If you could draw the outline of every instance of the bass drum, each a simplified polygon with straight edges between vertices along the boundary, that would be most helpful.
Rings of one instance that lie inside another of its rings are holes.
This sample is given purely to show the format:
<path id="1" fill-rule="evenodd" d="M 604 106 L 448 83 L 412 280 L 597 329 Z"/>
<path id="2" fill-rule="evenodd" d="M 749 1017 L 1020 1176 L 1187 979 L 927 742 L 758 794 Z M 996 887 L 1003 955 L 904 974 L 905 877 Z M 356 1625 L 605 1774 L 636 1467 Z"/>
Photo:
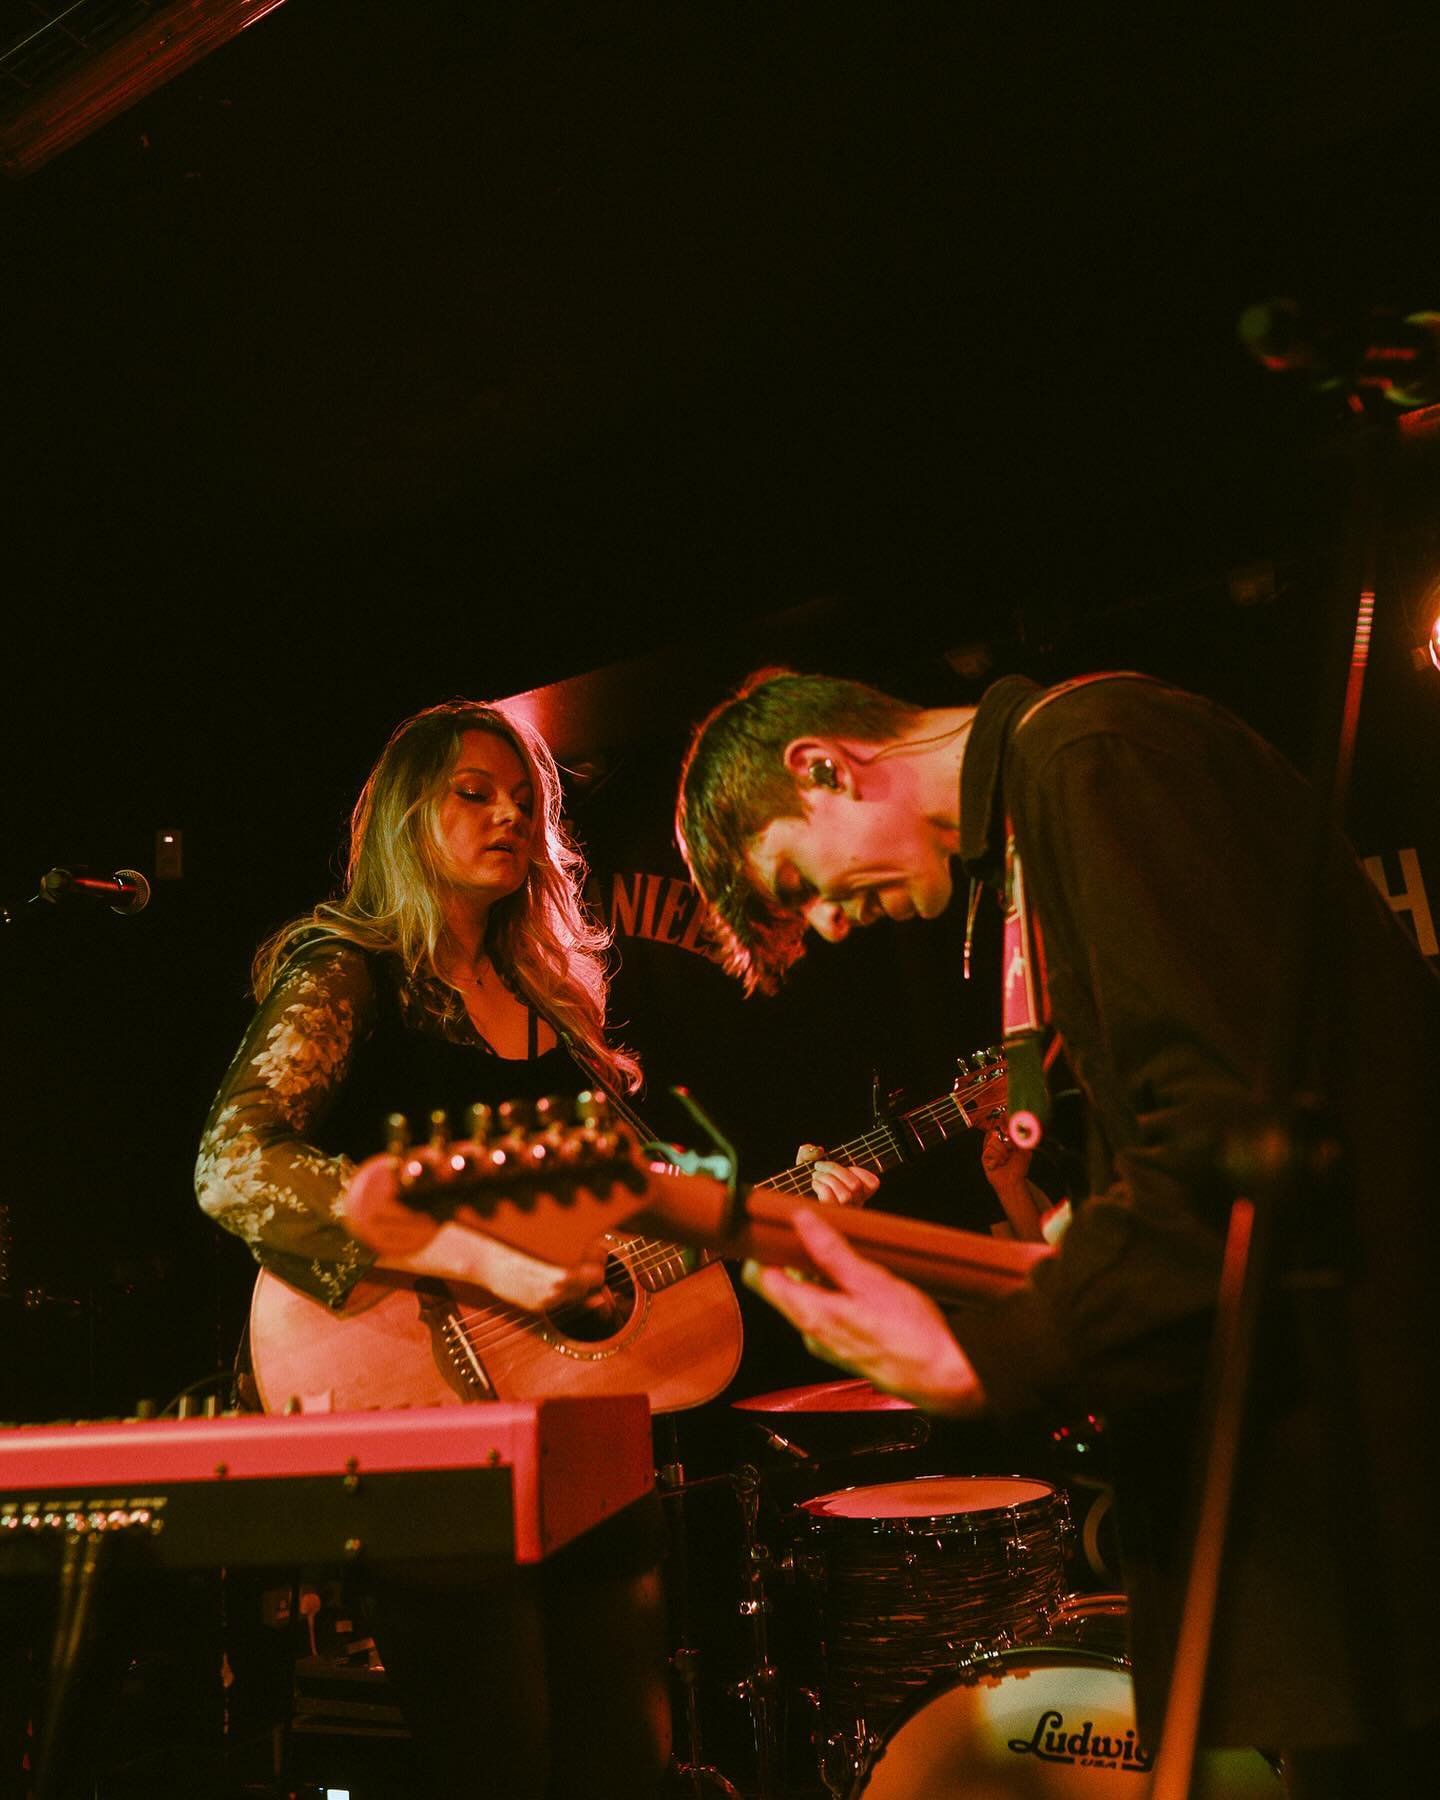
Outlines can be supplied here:
<path id="1" fill-rule="evenodd" d="M 995 1653 L 957 1680 L 931 1688 L 895 1720 L 851 1795 L 855 1800 L 1028 1800 L 1141 1797 L 1150 1792 L 1154 1754 L 1136 1733 L 1131 1679 L 1124 1651 L 1125 1601 L 1120 1595 L 1091 1595 L 1061 1605 L 1047 1640 Z M 1282 1800 L 1284 1786 L 1271 1764 L 1257 1750 L 1209 1751 L 1198 1757 L 1189 1792 L 1193 1800 Z"/>

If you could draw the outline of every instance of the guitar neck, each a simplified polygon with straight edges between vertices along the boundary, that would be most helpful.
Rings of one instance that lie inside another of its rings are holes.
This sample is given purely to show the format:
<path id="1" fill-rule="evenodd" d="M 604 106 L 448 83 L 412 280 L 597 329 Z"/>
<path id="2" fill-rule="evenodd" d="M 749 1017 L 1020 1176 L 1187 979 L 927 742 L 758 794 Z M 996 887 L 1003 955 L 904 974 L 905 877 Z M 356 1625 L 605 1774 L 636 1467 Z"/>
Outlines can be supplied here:
<path id="1" fill-rule="evenodd" d="M 1051 1255 L 1051 1246 L 1003 1239 L 865 1209 L 827 1207 L 805 1197 L 767 1188 L 749 1190 L 741 1218 L 735 1219 L 725 1186 L 711 1178 L 680 1175 L 652 1168 L 643 1216 L 686 1242 L 707 1247 L 728 1259 L 750 1258 L 805 1269 L 812 1266 L 793 1222 L 801 1211 L 823 1217 L 857 1249 L 940 1299 L 1000 1298 L 1024 1285 L 1035 1263 Z"/>
<path id="2" fill-rule="evenodd" d="M 869 1131 L 828 1151 L 827 1160 L 863 1167 L 880 1176 L 904 1164 L 912 1154 L 929 1152 L 970 1128 L 973 1119 L 961 1093 L 953 1092 L 890 1119 L 878 1119 Z M 642 1252 L 636 1278 L 653 1291 L 663 1289 L 713 1258 L 710 1252 L 689 1253 L 660 1239 L 636 1238 L 628 1241 L 633 1249 Z M 813 1170 L 804 1164 L 788 1168 L 758 1185 L 772 1192 L 810 1196 Z M 979 1083 L 967 1091 L 973 1096 L 982 1091 Z"/>
<path id="3" fill-rule="evenodd" d="M 869 1132 L 827 1151 L 826 1160 L 861 1166 L 881 1176 L 906 1162 L 912 1152 L 928 1152 L 971 1127 L 971 1116 L 961 1097 L 954 1092 L 891 1119 L 879 1119 Z M 810 1195 L 813 1170 L 804 1164 L 789 1168 L 758 1185 L 774 1191 L 799 1195 Z"/>
<path id="4" fill-rule="evenodd" d="M 578 1262 L 603 1235 L 632 1262 L 632 1273 L 653 1292 L 673 1284 L 716 1255 L 756 1254 L 746 1246 L 722 1247 L 734 1195 L 721 1184 L 686 1175 L 672 1164 L 637 1161 L 636 1145 L 592 1118 L 567 1136 L 549 1128 L 531 1141 L 515 1131 L 479 1152 L 473 1145 L 453 1164 L 461 1178 L 428 1184 L 420 1161 L 403 1168 L 402 1198 L 371 1199 L 363 1210 L 349 1204 L 348 1227 L 359 1240 L 382 1251 L 413 1247 L 416 1212 L 427 1212 L 434 1221 L 454 1216 L 515 1248 L 565 1263 Z M 971 1130 L 987 1128 L 1004 1115 L 1005 1066 L 1002 1053 L 989 1051 L 961 1063 L 962 1076 L 949 1093 L 909 1111 L 878 1120 L 869 1131 L 831 1150 L 833 1159 L 882 1174 Z M 647 1207 L 641 1196 L 656 1176 L 716 1191 L 704 1208 L 707 1224 L 698 1234 L 670 1230 L 671 1220 Z M 777 1204 L 800 1201 L 812 1191 L 813 1167 L 796 1164 L 759 1186 Z"/>

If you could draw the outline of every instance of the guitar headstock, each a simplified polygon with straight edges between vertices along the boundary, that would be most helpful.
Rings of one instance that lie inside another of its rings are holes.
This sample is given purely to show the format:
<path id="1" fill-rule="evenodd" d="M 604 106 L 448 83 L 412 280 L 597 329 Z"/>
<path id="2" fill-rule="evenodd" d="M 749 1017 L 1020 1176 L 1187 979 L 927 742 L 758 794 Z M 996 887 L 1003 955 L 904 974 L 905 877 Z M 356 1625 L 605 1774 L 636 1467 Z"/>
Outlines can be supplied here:
<path id="1" fill-rule="evenodd" d="M 344 1226 L 354 1237 L 383 1254 L 408 1255 L 422 1248 L 446 1220 L 482 1232 L 514 1248 L 567 1267 L 586 1259 L 601 1236 L 643 1216 L 648 1198 L 665 1200 L 673 1216 L 690 1220 L 698 1242 L 710 1242 L 729 1228 L 734 1198 L 727 1184 L 710 1176 L 678 1174 L 653 1161 L 627 1128 L 613 1118 L 605 1096 L 589 1092 L 573 1102 L 557 1099 L 468 1109 L 463 1138 L 453 1139 L 449 1118 L 439 1111 L 430 1115 L 428 1139 L 416 1144 L 407 1119 L 392 1114 L 387 1122 L 387 1158 L 368 1159 L 344 1196 Z"/>
<path id="2" fill-rule="evenodd" d="M 953 1099 L 968 1126 L 980 1130 L 1003 1129 L 1008 1112 L 1006 1055 L 1003 1046 L 994 1046 L 957 1059 L 957 1073 L 951 1090 Z"/>
<path id="3" fill-rule="evenodd" d="M 448 1115 L 441 1110 L 430 1113 L 428 1138 L 422 1149 L 413 1143 L 409 1123 L 400 1113 L 387 1117 L 387 1151 L 402 1159 L 399 1174 L 400 1197 L 406 1205 L 440 1219 L 464 1203 L 483 1213 L 489 1189 L 520 1205 L 540 1192 L 563 1200 L 581 1185 L 602 1195 L 612 1182 L 634 1185 L 638 1175 L 638 1147 L 626 1129 L 613 1118 L 605 1095 L 587 1091 L 572 1101 L 556 1095 L 534 1102 L 508 1101 L 495 1108 L 478 1102 L 466 1110 L 464 1136 L 455 1141 Z"/>

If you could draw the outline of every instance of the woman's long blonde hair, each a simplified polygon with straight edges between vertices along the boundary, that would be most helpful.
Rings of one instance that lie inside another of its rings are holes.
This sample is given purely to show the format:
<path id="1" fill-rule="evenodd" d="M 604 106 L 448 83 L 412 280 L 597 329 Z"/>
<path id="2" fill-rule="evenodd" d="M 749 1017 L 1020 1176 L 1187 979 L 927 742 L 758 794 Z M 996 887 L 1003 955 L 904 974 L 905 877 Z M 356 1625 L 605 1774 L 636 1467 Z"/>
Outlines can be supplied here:
<path id="1" fill-rule="evenodd" d="M 440 896 L 442 854 L 437 827 L 438 807 L 465 730 L 486 730 L 510 744 L 525 765 L 536 795 L 535 818 L 525 884 L 489 908 L 485 946 L 499 973 L 568 1035 L 577 1051 L 614 1087 L 632 1091 L 640 1085 L 640 1066 L 634 1055 L 608 1044 L 605 1037 L 609 932 L 583 904 L 584 858 L 562 821 L 559 772 L 549 748 L 530 724 L 496 706 L 458 700 L 428 708 L 398 726 L 362 788 L 351 816 L 350 844 L 344 892 L 273 934 L 258 950 L 253 967 L 254 992 L 263 1000 L 290 954 L 318 933 L 344 939 L 366 950 L 395 953 L 409 977 L 446 996 L 445 1004 L 458 1015 L 461 1002 L 441 975 L 437 954 L 446 927 Z"/>

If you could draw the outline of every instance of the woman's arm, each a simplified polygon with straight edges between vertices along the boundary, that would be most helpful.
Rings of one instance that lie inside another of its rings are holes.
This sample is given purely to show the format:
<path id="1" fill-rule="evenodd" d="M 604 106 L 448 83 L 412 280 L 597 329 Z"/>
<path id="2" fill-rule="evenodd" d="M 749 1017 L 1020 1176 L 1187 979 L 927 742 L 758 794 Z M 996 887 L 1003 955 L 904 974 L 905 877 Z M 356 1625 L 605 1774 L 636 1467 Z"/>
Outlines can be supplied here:
<path id="1" fill-rule="evenodd" d="M 347 1157 L 324 1154 L 313 1142 L 313 1134 L 340 1091 L 374 1016 L 375 990 L 364 954 L 333 938 L 311 945 L 292 958 L 255 1014 L 211 1108 L 202 1137 L 196 1168 L 196 1193 L 203 1211 L 248 1244 L 259 1261 L 302 1290 L 337 1307 L 376 1258 L 348 1234 L 339 1220 L 339 1200 L 355 1169 Z"/>
<path id="2" fill-rule="evenodd" d="M 533 1310 L 596 1286 L 602 1265 L 560 1271 L 461 1226 L 445 1226 L 421 1247 L 396 1249 L 378 1257 L 346 1232 L 344 1221 L 345 1196 L 357 1187 L 390 1194 L 397 1192 L 397 1159 L 380 1154 L 356 1165 L 344 1156 L 327 1155 L 312 1142 L 316 1130 L 341 1090 L 375 1015 L 376 994 L 365 954 L 339 939 L 311 945 L 292 959 L 258 1010 L 222 1083 L 206 1124 L 196 1168 L 197 1197 L 205 1212 L 248 1244 L 258 1261 L 304 1292 L 338 1308 L 367 1269 L 376 1265 L 470 1283 Z"/>

